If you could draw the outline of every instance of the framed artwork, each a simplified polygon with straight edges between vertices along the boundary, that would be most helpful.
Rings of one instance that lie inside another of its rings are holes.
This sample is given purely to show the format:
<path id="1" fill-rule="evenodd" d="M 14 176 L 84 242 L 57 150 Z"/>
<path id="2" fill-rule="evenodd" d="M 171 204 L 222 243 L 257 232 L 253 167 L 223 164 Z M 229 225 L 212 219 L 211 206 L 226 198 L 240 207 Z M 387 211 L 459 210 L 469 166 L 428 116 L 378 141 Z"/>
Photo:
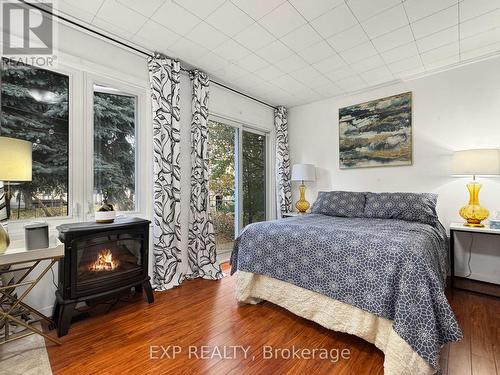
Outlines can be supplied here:
<path id="1" fill-rule="evenodd" d="M 346 107 L 339 109 L 339 156 L 341 169 L 390 166 L 405 166 L 412 165 L 412 92 L 407 92 L 396 95 Z"/>

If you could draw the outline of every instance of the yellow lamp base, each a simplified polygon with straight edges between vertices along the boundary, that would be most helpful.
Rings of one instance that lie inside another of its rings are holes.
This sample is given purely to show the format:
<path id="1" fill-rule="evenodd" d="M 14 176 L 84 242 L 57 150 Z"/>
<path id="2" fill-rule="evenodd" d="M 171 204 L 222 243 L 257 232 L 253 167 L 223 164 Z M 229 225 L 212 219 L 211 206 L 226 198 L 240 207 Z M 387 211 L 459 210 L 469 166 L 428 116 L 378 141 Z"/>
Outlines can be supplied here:
<path id="1" fill-rule="evenodd" d="M 470 193 L 469 204 L 461 208 L 459 212 L 460 216 L 466 220 L 465 226 L 474 227 L 485 227 L 481 222 L 488 218 L 489 212 L 486 208 L 482 207 L 479 203 L 478 195 L 482 185 L 476 182 L 472 182 L 466 185 Z"/>
<path id="2" fill-rule="evenodd" d="M 300 195 L 300 199 L 296 202 L 295 206 L 297 209 L 299 213 L 304 214 L 308 210 L 310 206 L 309 202 L 305 199 L 305 186 L 306 185 L 302 184 L 299 187 Z"/>
<path id="3" fill-rule="evenodd" d="M 2 224 L 0 222 L 0 254 L 4 253 L 8 247 L 10 243 L 10 238 L 8 233 Z"/>

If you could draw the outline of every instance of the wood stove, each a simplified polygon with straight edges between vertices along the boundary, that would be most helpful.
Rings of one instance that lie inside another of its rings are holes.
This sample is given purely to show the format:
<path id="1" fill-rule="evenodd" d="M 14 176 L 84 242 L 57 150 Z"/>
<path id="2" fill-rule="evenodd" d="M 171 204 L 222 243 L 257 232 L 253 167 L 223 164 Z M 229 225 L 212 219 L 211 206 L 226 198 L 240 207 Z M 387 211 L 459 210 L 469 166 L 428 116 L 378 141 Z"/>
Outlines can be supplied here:
<path id="1" fill-rule="evenodd" d="M 133 287 L 137 290 L 144 290 L 148 302 L 152 303 L 154 299 L 148 273 L 149 221 L 136 218 L 125 219 L 117 219 L 114 223 L 108 224 L 87 223 L 65 224 L 58 227 L 60 240 L 65 244 L 65 256 L 59 263 L 59 279 L 54 312 L 54 319 L 58 328 L 58 335 L 62 336 L 67 334 L 77 303 L 101 299 L 129 290 Z"/>

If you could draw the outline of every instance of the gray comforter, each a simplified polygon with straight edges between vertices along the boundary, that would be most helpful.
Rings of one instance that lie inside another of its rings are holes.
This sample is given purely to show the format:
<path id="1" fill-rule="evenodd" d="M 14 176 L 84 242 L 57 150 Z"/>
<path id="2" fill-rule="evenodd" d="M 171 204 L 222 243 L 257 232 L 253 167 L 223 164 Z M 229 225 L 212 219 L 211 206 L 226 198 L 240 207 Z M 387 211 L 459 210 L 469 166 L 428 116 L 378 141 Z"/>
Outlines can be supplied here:
<path id="1" fill-rule="evenodd" d="M 447 242 L 445 230 L 438 222 L 434 225 L 391 219 L 345 218 L 311 214 L 304 216 L 252 224 L 246 227 L 236 241 L 231 259 L 233 273 L 238 270 L 266 275 L 327 296 L 354 306 L 394 322 L 393 329 L 423 358 L 434 368 L 438 368 L 440 348 L 443 344 L 461 339 L 462 333 L 444 293 L 447 258 Z"/>

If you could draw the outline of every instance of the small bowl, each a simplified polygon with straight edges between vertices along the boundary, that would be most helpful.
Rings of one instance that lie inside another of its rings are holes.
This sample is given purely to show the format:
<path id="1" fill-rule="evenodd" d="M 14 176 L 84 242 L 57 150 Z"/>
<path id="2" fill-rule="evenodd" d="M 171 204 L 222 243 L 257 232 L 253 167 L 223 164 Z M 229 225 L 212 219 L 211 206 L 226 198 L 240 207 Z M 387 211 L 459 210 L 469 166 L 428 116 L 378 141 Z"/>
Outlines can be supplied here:
<path id="1" fill-rule="evenodd" d="M 116 217 L 116 212 L 114 211 L 96 211 L 95 214 L 95 219 L 96 223 L 113 223 Z"/>

